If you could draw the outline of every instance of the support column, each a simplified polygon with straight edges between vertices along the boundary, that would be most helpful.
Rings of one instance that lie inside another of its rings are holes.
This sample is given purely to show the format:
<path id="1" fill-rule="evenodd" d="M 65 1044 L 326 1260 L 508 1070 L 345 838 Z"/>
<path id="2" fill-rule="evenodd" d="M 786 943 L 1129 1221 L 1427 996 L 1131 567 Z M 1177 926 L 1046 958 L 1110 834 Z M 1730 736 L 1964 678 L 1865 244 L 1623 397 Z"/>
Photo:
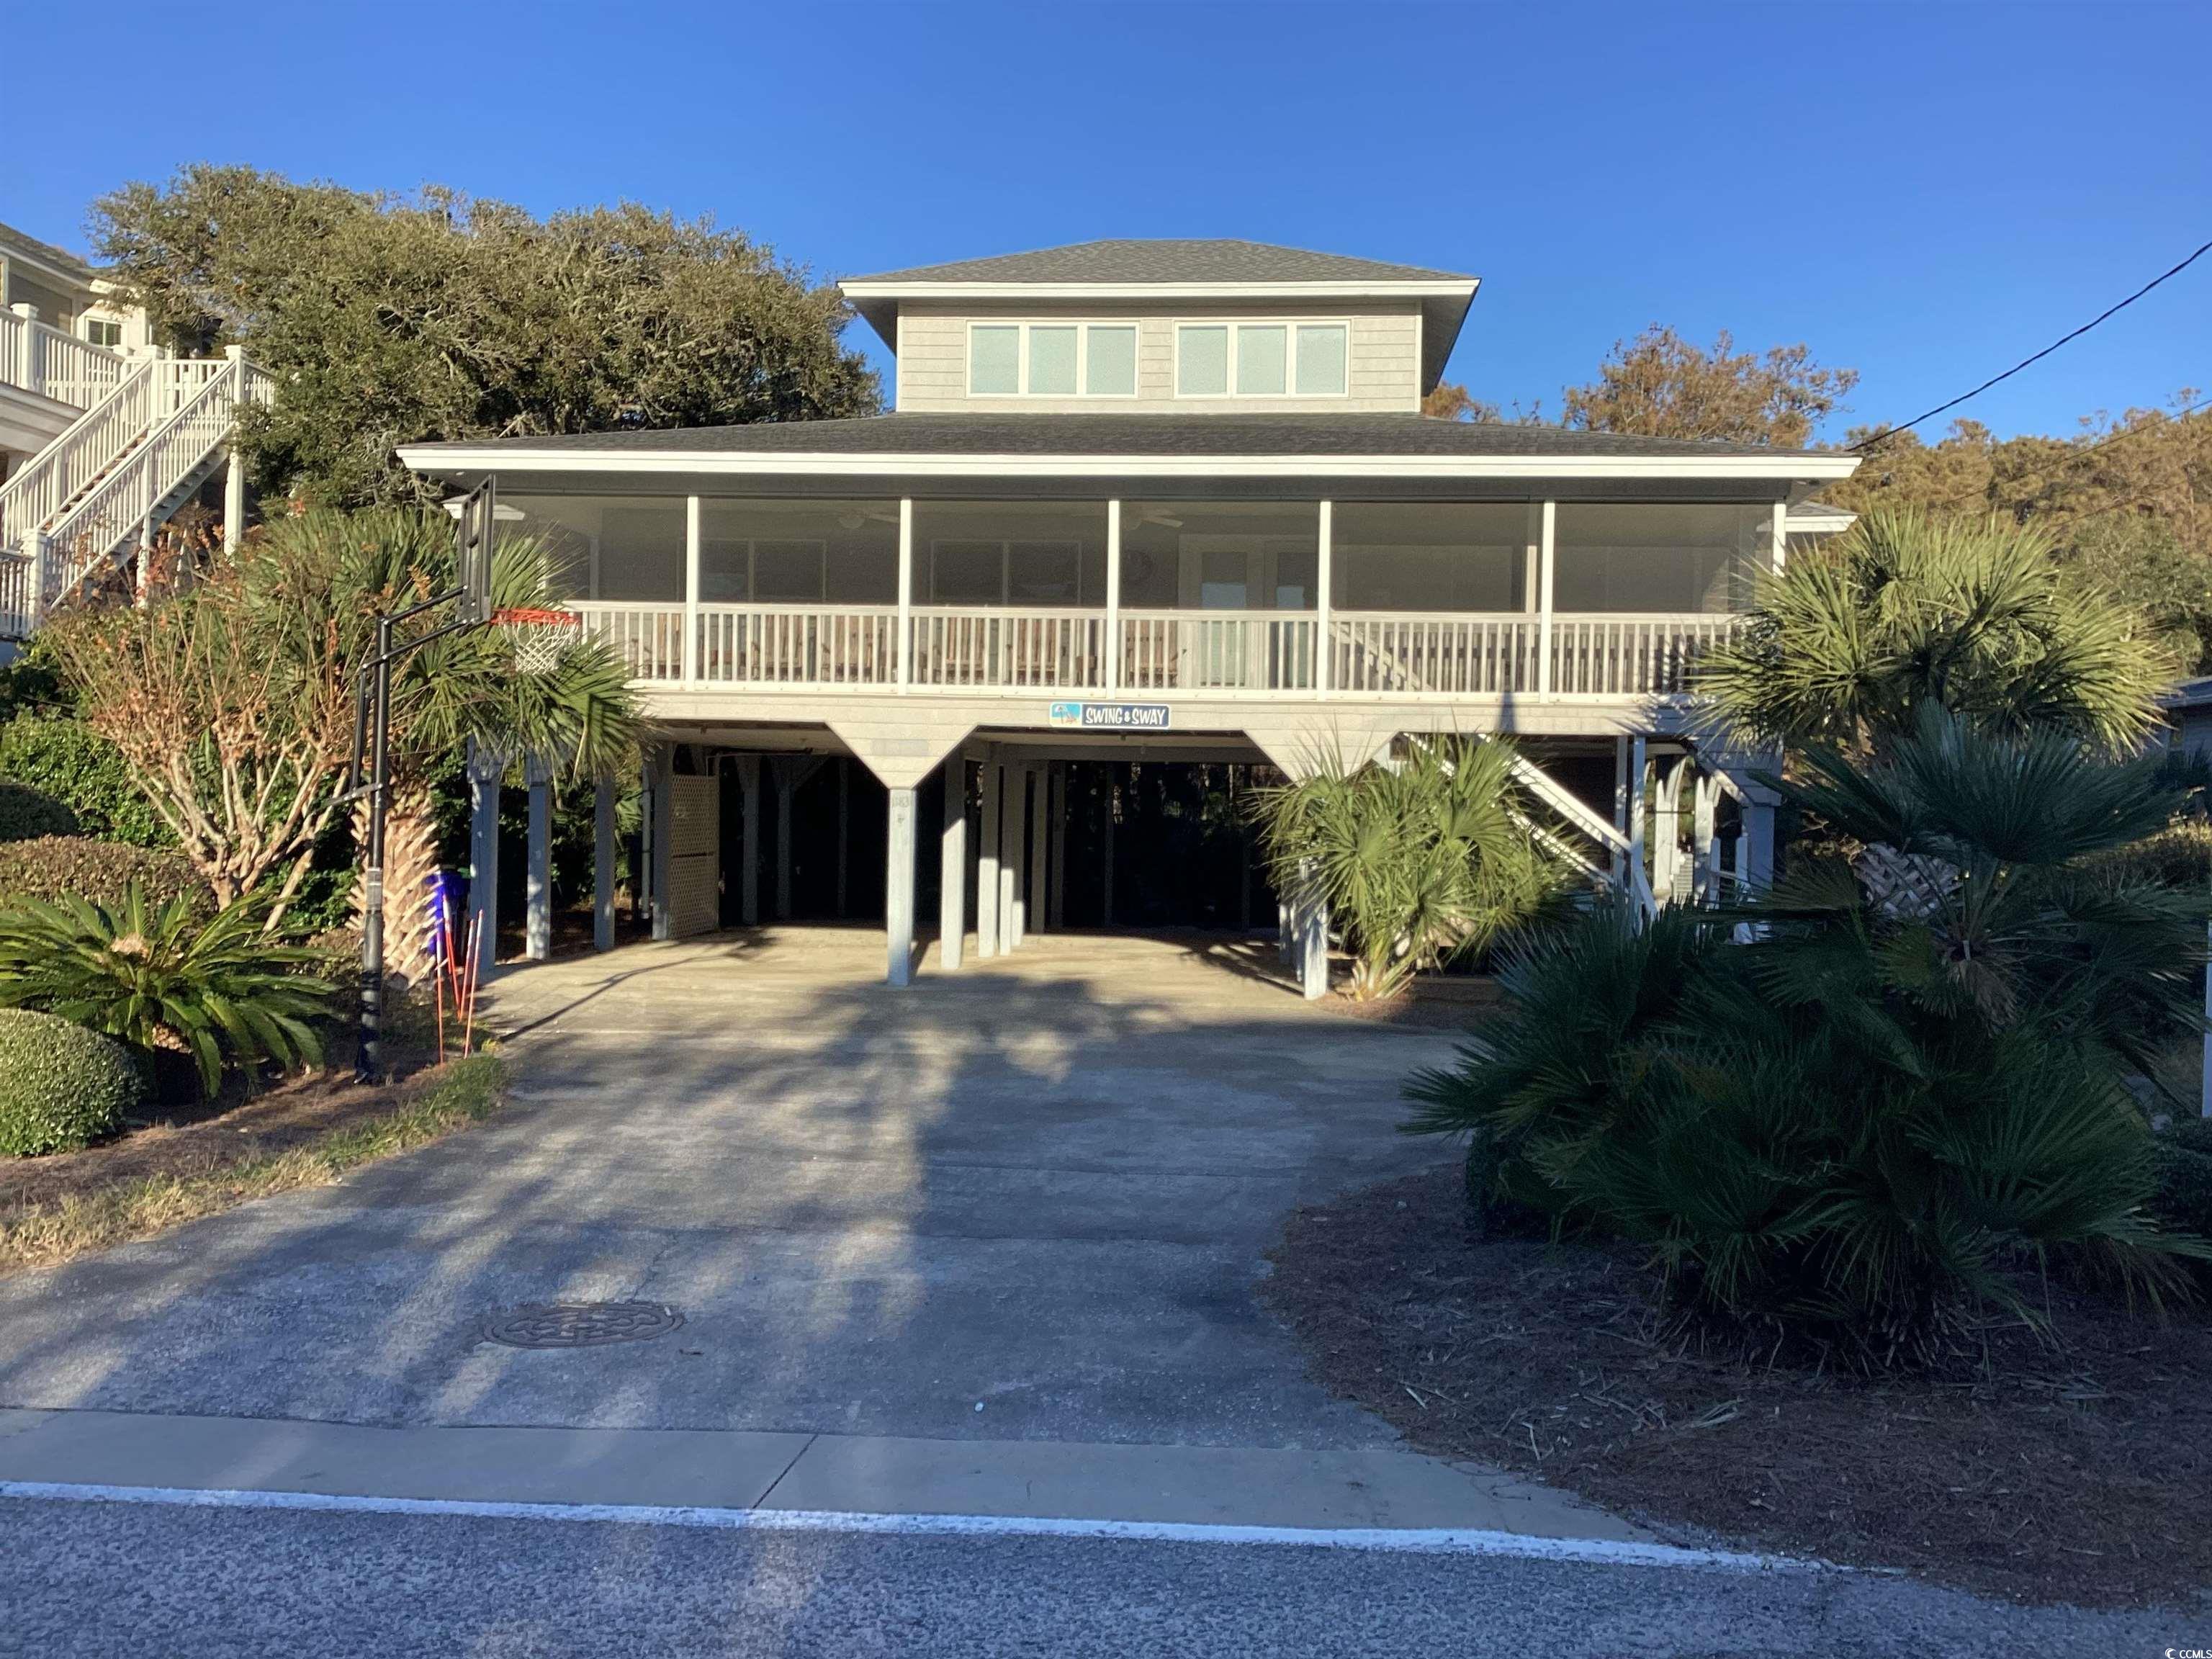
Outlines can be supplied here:
<path id="1" fill-rule="evenodd" d="M 1556 502 L 1547 500 L 1540 504 L 1538 524 L 1540 539 L 1538 547 L 1539 599 L 1537 680 L 1540 696 L 1548 698 L 1553 691 L 1553 645 L 1555 582 Z"/>
<path id="2" fill-rule="evenodd" d="M 743 862 L 740 875 L 741 922 L 747 927 L 757 927 L 761 920 L 759 880 L 765 817 L 761 775 L 762 760 L 757 754 L 740 757 L 738 769 L 744 802 Z"/>
<path id="3" fill-rule="evenodd" d="M 1661 764 L 1656 769 L 1651 854 L 1653 888 L 1656 900 L 1662 904 L 1674 901 L 1679 872 L 1680 831 L 1680 793 L 1686 762 L 1679 757 Z"/>
<path id="4" fill-rule="evenodd" d="M 837 842 L 836 872 L 836 901 L 837 915 L 842 921 L 849 915 L 850 784 L 854 763 L 849 757 L 841 757 L 837 759 L 838 793 Z"/>
<path id="5" fill-rule="evenodd" d="M 599 779 L 594 785 L 594 948 L 601 952 L 613 949 L 615 942 L 615 905 L 617 820 L 615 786 L 611 779 Z"/>
<path id="6" fill-rule="evenodd" d="M 686 497 L 686 532 L 684 578 L 684 635 L 680 653 L 684 684 L 696 685 L 699 681 L 701 667 L 699 651 L 699 608 L 701 587 L 702 538 L 702 505 L 696 495 Z"/>
<path id="7" fill-rule="evenodd" d="M 1115 924 L 1115 827 L 1119 793 L 1118 774 L 1109 772 L 1108 786 L 1103 793 L 1103 819 L 1102 835 L 1102 915 L 1103 926 L 1110 929 Z"/>
<path id="8" fill-rule="evenodd" d="M 471 870 L 469 903 L 471 926 L 477 933 L 475 969 L 480 978 L 489 978 L 496 963 L 499 786 L 501 770 L 497 757 L 471 739 L 468 770 L 471 805 Z"/>
<path id="9" fill-rule="evenodd" d="M 648 748 L 642 752 L 640 771 L 640 797 L 641 807 L 635 862 L 634 869 L 633 921 L 649 927 L 654 877 L 653 839 L 656 809 L 657 772 L 653 749 Z"/>
<path id="10" fill-rule="evenodd" d="M 1646 817 L 1644 808 L 1648 761 L 1646 738 L 1639 733 L 1632 739 L 1627 805 L 1629 808 L 1627 864 L 1632 870 L 1642 867 L 1644 854 Z"/>
<path id="11" fill-rule="evenodd" d="M 1318 694 L 1327 694 L 1333 687 L 1333 653 L 1330 647 L 1333 601 L 1333 501 L 1322 500 L 1318 507 L 1315 653 L 1312 682 Z"/>
<path id="12" fill-rule="evenodd" d="M 551 854 L 551 785 L 547 769 L 535 757 L 526 763 L 526 775 L 528 790 L 528 824 L 526 899 L 526 957 L 535 962 L 550 959 L 552 932 Z"/>
<path id="13" fill-rule="evenodd" d="M 886 883 L 887 982 L 893 987 L 907 987 L 912 981 L 916 850 L 916 791 L 911 787 L 890 788 Z"/>
<path id="14" fill-rule="evenodd" d="M 967 764 L 964 754 L 957 750 L 945 758 L 941 768 L 945 792 L 940 844 L 940 964 L 945 971 L 957 971 L 962 965 L 964 947 L 967 850 L 966 781 Z"/>
<path id="15" fill-rule="evenodd" d="M 234 435 L 226 460 L 223 519 L 222 550 L 227 556 L 236 551 L 244 527 L 245 508 L 245 471 Z"/>
<path id="16" fill-rule="evenodd" d="M 772 765 L 776 793 L 777 860 L 775 914 L 777 921 L 789 921 L 793 912 L 793 885 L 792 810 L 795 785 L 793 759 L 787 757 L 777 759 Z"/>
<path id="17" fill-rule="evenodd" d="M 1030 809 L 1027 902 L 1023 912 L 1026 930 L 1042 936 L 1048 932 L 1048 860 L 1049 841 L 1050 763 L 1034 763 L 1030 769 L 1032 802 Z"/>
<path id="18" fill-rule="evenodd" d="M 979 959 L 989 959 L 998 956 L 1001 945 L 1001 894 L 1000 852 L 1002 840 L 1004 770 L 994 750 L 984 749 L 980 767 L 980 833 L 977 866 L 977 928 Z"/>
<path id="19" fill-rule="evenodd" d="M 1024 929 L 1027 888 L 1029 768 L 1017 763 L 1006 766 L 1001 856 L 1001 948 L 1010 954 L 1021 945 Z"/>
<path id="20" fill-rule="evenodd" d="M 1631 741 L 1626 734 L 1616 738 L 1613 825 L 1624 836 L 1628 833 L 1630 811 Z M 1616 846 L 1609 849 L 1609 866 L 1613 876 L 1617 880 L 1623 873 L 1625 860 L 1622 851 Z"/>
<path id="21" fill-rule="evenodd" d="M 1775 806 L 1770 803 L 1748 802 L 1742 805 L 1744 830 L 1742 851 L 1745 884 L 1753 894 L 1763 894 L 1772 885 L 1775 866 Z"/>
<path id="22" fill-rule="evenodd" d="M 674 745 L 665 742 L 655 748 L 651 843 L 652 878 L 651 934 L 655 941 L 665 941 L 672 937 L 672 872 Z"/>
<path id="23" fill-rule="evenodd" d="M 1702 764 L 1696 772 L 1692 808 L 1692 863 L 1693 896 L 1699 904 L 1715 903 L 1722 897 L 1717 824 L 1719 783 Z"/>
<path id="24" fill-rule="evenodd" d="M 1050 786 L 1052 842 L 1050 854 L 1049 899 L 1048 923 L 1052 931 L 1065 928 L 1065 902 L 1068 785 L 1067 762 L 1048 763 L 1048 772 Z"/>
<path id="25" fill-rule="evenodd" d="M 1325 998 L 1328 991 L 1328 917 L 1327 905 L 1309 888 L 1302 891 L 1296 906 L 1298 933 L 1299 975 L 1304 997 L 1310 1001 Z M 1302 888 L 1312 878 L 1309 872 L 1302 881 Z"/>
<path id="26" fill-rule="evenodd" d="M 1115 498 L 1107 502 L 1107 532 L 1105 587 L 1107 648 L 1105 689 L 1109 696 L 1118 694 L 1122 682 L 1123 631 L 1121 622 L 1121 501 Z"/>

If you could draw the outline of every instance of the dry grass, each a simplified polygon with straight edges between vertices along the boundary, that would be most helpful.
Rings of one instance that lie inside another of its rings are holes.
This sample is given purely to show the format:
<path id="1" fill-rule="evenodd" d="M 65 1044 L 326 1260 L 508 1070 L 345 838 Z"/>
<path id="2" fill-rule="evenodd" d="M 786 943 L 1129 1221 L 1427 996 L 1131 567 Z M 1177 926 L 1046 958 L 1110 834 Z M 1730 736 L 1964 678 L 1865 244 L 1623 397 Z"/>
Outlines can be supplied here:
<path id="1" fill-rule="evenodd" d="M 20 1196 L 0 1210 L 0 1272 L 56 1265 L 80 1255 L 152 1235 L 251 1200 L 334 1182 L 353 1168 L 430 1143 L 491 1114 L 501 1098 L 503 1066 L 489 1054 L 455 1061 L 373 1111 L 276 1152 L 266 1151 L 249 1138 L 229 1157 L 204 1149 L 192 1167 L 99 1181 L 98 1159 L 131 1152 L 129 1140 L 73 1155 L 73 1165 L 52 1196 Z"/>

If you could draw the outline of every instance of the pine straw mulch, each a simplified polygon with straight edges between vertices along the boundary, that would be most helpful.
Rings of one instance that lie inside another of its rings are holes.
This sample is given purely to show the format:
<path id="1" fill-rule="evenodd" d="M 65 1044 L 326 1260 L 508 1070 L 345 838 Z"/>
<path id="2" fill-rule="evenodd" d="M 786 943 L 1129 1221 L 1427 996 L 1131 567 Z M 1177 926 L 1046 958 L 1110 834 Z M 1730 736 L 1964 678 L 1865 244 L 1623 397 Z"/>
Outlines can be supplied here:
<path id="1" fill-rule="evenodd" d="M 1513 1238 L 1470 1240 L 1457 1163 L 1296 1211 L 1289 1221 L 1262 1297 L 1302 1338 L 1319 1382 L 1384 1418 L 1421 1449 L 1528 1474 L 1670 1533 L 1892 1569 L 2022 1600 L 2097 1605 L 2186 1605 L 2212 1587 L 2212 1535 L 2203 1510 L 2212 1486 L 2212 1317 L 2193 1308 L 2161 1318 L 2051 1287 L 2056 1341 L 1994 1320 L 1940 1373 L 1874 1381 L 1741 1358 L 1699 1343 L 1654 1314 L 1654 1279 L 1636 1251 Z"/>

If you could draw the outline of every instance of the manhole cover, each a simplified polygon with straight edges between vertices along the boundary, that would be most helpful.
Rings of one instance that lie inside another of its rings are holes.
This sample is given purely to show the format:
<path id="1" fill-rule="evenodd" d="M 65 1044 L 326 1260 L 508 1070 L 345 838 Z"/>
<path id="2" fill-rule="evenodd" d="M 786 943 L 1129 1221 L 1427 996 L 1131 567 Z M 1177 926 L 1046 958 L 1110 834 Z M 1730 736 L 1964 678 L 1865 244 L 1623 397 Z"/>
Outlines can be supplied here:
<path id="1" fill-rule="evenodd" d="M 486 1319 L 483 1333 L 487 1339 L 507 1346 L 526 1348 L 580 1347 L 654 1338 L 679 1328 L 684 1322 L 682 1314 L 666 1305 L 641 1302 L 607 1302 L 600 1303 L 563 1303 L 523 1306 L 499 1312 Z"/>

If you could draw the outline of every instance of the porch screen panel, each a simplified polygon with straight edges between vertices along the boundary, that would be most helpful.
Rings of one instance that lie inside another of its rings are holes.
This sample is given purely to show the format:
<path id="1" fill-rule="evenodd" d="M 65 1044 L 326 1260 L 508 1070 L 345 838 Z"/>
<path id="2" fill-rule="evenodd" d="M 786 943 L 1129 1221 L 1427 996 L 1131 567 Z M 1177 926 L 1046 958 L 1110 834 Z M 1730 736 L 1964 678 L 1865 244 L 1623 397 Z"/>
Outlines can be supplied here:
<path id="1" fill-rule="evenodd" d="M 1333 510 L 1333 606 L 1346 611 L 1518 613 L 1526 608 L 1532 584 L 1528 581 L 1528 507 L 1523 503 L 1383 503 L 1338 501 Z"/>
<path id="2" fill-rule="evenodd" d="M 1557 508 L 1555 550 L 1555 609 L 1562 612 L 1686 614 L 1738 611 L 1749 604 L 1756 571 L 1767 562 L 1771 508 L 1764 505 L 1675 503 L 1562 503 Z"/>
<path id="3" fill-rule="evenodd" d="M 632 496 L 507 494 L 501 493 L 501 536 L 518 533 L 536 537 L 546 545 L 554 568 L 556 597 L 567 599 L 680 604 L 684 597 L 685 503 L 683 496 Z"/>

